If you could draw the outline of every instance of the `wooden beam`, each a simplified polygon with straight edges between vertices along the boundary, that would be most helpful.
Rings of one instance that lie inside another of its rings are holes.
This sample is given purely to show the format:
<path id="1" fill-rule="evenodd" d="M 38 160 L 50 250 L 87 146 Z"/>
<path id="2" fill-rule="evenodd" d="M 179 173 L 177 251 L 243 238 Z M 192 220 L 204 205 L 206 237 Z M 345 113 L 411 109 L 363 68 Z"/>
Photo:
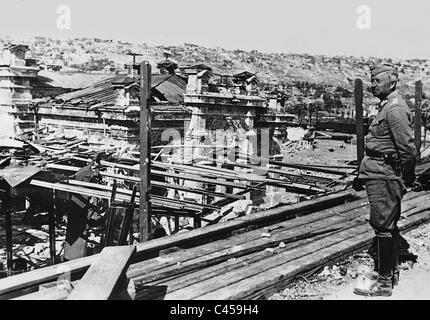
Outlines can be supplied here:
<path id="1" fill-rule="evenodd" d="M 276 247 L 282 242 L 286 244 L 309 238 L 313 238 L 319 235 L 325 234 L 327 235 L 340 230 L 361 225 L 366 223 L 364 217 L 352 219 L 350 218 L 335 217 L 331 220 L 318 222 L 309 226 L 303 226 L 293 230 L 284 231 L 277 233 L 272 233 L 270 237 L 261 237 L 262 230 L 258 229 L 260 237 L 249 241 L 234 247 L 232 246 L 215 252 L 200 256 L 178 263 L 173 263 L 157 270 L 152 271 L 147 269 L 134 279 L 135 284 L 144 283 L 148 283 L 180 275 L 188 272 L 206 268 L 213 265 L 221 263 L 233 258 L 238 258 L 261 251 L 267 248 L 272 248 Z M 366 214 L 364 211 L 359 214 L 362 216 Z M 330 225 L 324 225 L 325 222 Z"/>
<path id="2" fill-rule="evenodd" d="M 6 234 L 6 253 L 7 267 L 8 271 L 12 271 L 13 259 L 13 243 L 12 220 L 12 215 L 11 211 L 9 207 L 10 195 L 9 191 L 6 191 L 7 197 L 8 198 L 5 202 L 0 201 L 0 212 L 4 213 L 5 219 L 5 226 L 4 226 Z"/>
<path id="3" fill-rule="evenodd" d="M 105 247 L 98 256 L 96 262 L 91 265 L 76 287 L 69 296 L 67 300 L 108 300 L 114 293 L 125 279 L 125 273 L 131 261 L 133 255 L 136 251 L 136 246 L 116 246 L 114 247 Z"/>
<path id="4" fill-rule="evenodd" d="M 150 194 L 149 194 L 151 187 L 150 179 L 151 175 L 151 124 L 151 113 L 149 105 L 149 101 L 151 93 L 151 65 L 146 61 L 141 64 L 140 69 L 141 82 L 140 93 L 140 193 L 141 197 L 139 212 L 139 238 L 140 242 L 146 241 L 149 239 L 150 229 Z"/>
<path id="5" fill-rule="evenodd" d="M 193 181 L 211 184 L 225 186 L 241 189 L 246 189 L 250 186 L 243 185 L 245 184 L 231 182 L 219 181 L 215 179 L 202 178 L 201 176 L 195 175 L 178 174 L 174 173 L 173 173 L 154 170 L 153 169 L 152 174 L 165 177 L 171 177 L 176 178 Z M 257 189 L 259 188 L 255 188 L 253 189 Z"/>
<path id="6" fill-rule="evenodd" d="M 103 185 L 96 185 L 101 187 L 98 189 L 59 183 L 52 183 L 33 179 L 30 183 L 31 185 L 73 193 L 82 194 L 103 199 L 111 200 L 112 193 L 102 189 Z M 170 206 L 176 209 L 189 209 L 197 212 L 203 209 L 217 210 L 221 208 L 210 204 L 209 205 L 196 203 L 184 200 L 181 200 L 166 198 L 154 195 L 150 200 L 154 205 L 163 207 Z M 119 189 L 115 200 L 124 201 L 129 201 L 131 190 Z M 135 203 L 140 204 L 140 199 L 136 196 Z"/>
<path id="7" fill-rule="evenodd" d="M 301 169 L 318 172 L 321 172 L 335 175 L 339 175 L 343 176 L 347 175 L 347 172 L 343 172 L 338 170 L 329 169 L 318 166 L 307 165 L 288 163 L 272 160 L 265 158 L 250 155 L 242 153 L 239 154 L 242 156 L 249 157 L 250 160 L 261 161 L 262 161 L 269 164 L 278 166 L 294 168 Z"/>
<path id="8" fill-rule="evenodd" d="M 260 238 L 261 231 L 255 230 L 243 234 L 237 235 L 233 237 L 214 242 L 213 245 L 208 243 L 202 247 L 200 246 L 190 250 L 180 251 L 168 255 L 172 262 L 162 262 L 155 259 L 141 262 L 130 266 L 127 272 L 127 278 L 132 278 L 133 282 L 138 285 L 135 280 L 140 281 L 136 277 L 145 276 L 149 270 L 160 270 L 170 265 L 174 265 L 178 262 L 183 262 L 197 257 L 202 257 L 206 255 L 232 246 L 236 246 L 248 242 L 248 234 L 255 233 L 255 239 Z M 286 228 L 290 229 L 294 232 L 296 228 L 296 222 L 300 222 L 299 225 L 308 226 L 310 221 L 316 222 L 320 224 L 322 216 L 317 218 L 322 212 L 317 213 L 296 219 L 286 221 L 280 224 L 271 225 L 268 231 L 274 235 L 278 233 L 286 230 Z M 357 202 L 325 210 L 325 216 L 331 216 L 336 219 L 348 216 L 353 216 L 357 213 L 360 215 L 365 215 L 365 211 L 361 210 L 362 205 L 366 207 L 365 203 Z M 222 269 L 218 268 L 219 272 L 215 272 L 208 276 L 209 269 L 202 270 L 201 272 L 192 274 L 192 283 L 196 283 L 200 280 L 204 280 L 220 274 Z M 412 210 L 419 211 L 409 199 L 411 195 L 416 203 L 423 203 L 422 198 L 428 198 L 428 194 L 423 193 L 413 193 L 406 195 L 407 204 Z M 171 281 L 162 283 L 168 285 L 168 292 L 179 289 L 177 280 L 174 282 Z M 53 294 L 51 299 L 63 299 L 68 296 L 64 294 L 58 294 L 56 298 Z M 253 260 L 252 261 L 246 260 L 248 265 L 262 259 Z M 267 253 L 262 252 L 262 258 L 267 258 Z M 243 265 L 244 260 L 238 260 L 237 264 Z M 243 238 L 241 242 L 237 242 L 238 237 Z M 299 247 L 298 243 L 294 242 L 294 247 Z M 23 296 L 24 300 L 26 297 L 31 298 L 32 295 Z M 229 262 L 228 269 L 233 265 Z M 204 247 L 208 250 L 201 250 L 199 249 Z M 138 292 L 138 297 L 144 292 Z M 147 299 L 149 295 L 145 295 L 143 298 Z M 355 207 L 355 210 L 346 210 Z M 39 299 L 44 297 L 40 294 Z M 201 278 L 203 274 L 206 278 Z M 196 255 L 196 249 L 199 253 Z M 282 224 L 283 228 L 279 229 Z M 158 284 L 150 284 L 152 286 Z M 136 290 L 140 290 L 137 286 Z M 184 284 L 179 287 L 184 287 Z"/>
<path id="9" fill-rule="evenodd" d="M 374 237 L 374 232 L 367 224 L 360 227 L 336 233 L 335 237 L 327 237 L 319 241 L 313 242 L 306 246 L 266 259 L 259 265 L 255 264 L 245 270 L 241 270 L 240 280 L 236 281 L 231 285 L 209 292 L 210 290 L 207 282 L 200 284 L 206 286 L 206 294 L 200 295 L 194 294 L 198 290 L 193 291 L 194 299 L 204 300 L 209 299 L 226 300 L 230 299 L 239 300 L 245 300 L 267 294 L 272 292 L 270 287 L 282 288 L 290 280 L 296 276 L 319 266 L 326 265 L 340 258 L 345 258 L 369 245 Z M 399 222 L 399 229 L 403 231 L 430 220 L 430 211 L 423 211 L 409 218 Z M 185 295 L 183 291 L 175 294 L 181 294 L 181 299 L 192 300 L 192 295 Z M 225 277 L 231 282 L 238 279 L 233 278 L 233 273 L 225 273 Z M 247 278 L 245 274 L 253 269 L 258 272 Z M 214 276 L 213 281 L 223 282 L 222 277 L 215 278 Z M 166 295 L 165 299 L 173 298 L 175 297 Z"/>
<path id="10" fill-rule="evenodd" d="M 135 261 L 141 261 L 147 258 L 148 254 L 156 252 L 174 246 L 178 246 L 185 243 L 195 243 L 200 239 L 208 238 L 221 235 L 252 225 L 262 225 L 274 220 L 286 218 L 301 212 L 313 212 L 342 203 L 346 200 L 356 195 L 362 199 L 366 196 L 364 192 L 360 193 L 356 193 L 351 190 L 347 190 L 333 194 L 326 195 L 314 200 L 311 200 L 296 204 L 283 206 L 256 213 L 223 223 L 209 226 L 184 233 L 180 233 L 167 237 L 160 238 L 143 243 L 137 244 L 137 251 L 135 257 Z M 92 256 L 86 257 L 66 262 L 61 264 L 38 269 L 11 277 L 0 280 L 0 299 L 8 295 L 13 295 L 18 296 L 20 291 L 37 286 L 43 283 L 56 280 L 59 276 L 63 275 L 65 268 L 74 276 L 88 269 L 91 264 L 98 259 L 96 254 Z"/>
<path id="11" fill-rule="evenodd" d="M 211 196 L 215 197 L 230 198 L 238 200 L 244 199 L 244 196 L 237 195 L 224 193 L 207 191 L 188 187 L 172 184 L 156 181 L 151 181 L 152 185 L 155 186 L 171 189 L 192 193 Z M 104 190 L 111 190 L 108 186 L 75 180 L 68 180 L 68 184 L 77 185 L 98 188 Z M 117 192 L 127 194 L 131 196 L 133 190 L 122 189 L 118 189 Z M 136 194 L 139 195 L 139 193 Z"/>
<path id="12" fill-rule="evenodd" d="M 48 213 L 49 217 L 49 238 L 50 260 L 50 264 L 53 265 L 56 263 L 56 247 L 55 220 L 55 215 L 57 210 L 56 205 L 56 201 L 57 197 L 56 190 L 52 190 L 52 203 L 50 209 Z"/>
<path id="13" fill-rule="evenodd" d="M 357 150 L 357 164 L 359 169 L 362 160 L 364 156 L 364 134 L 363 111 L 363 104 L 362 106 L 363 98 L 363 84 L 361 79 L 355 79 L 355 88 L 354 93 L 355 97 L 356 119 L 356 128 Z"/>
<path id="14" fill-rule="evenodd" d="M 127 273 L 128 278 L 133 278 L 135 284 L 154 281 L 154 276 L 156 273 L 159 280 L 162 272 L 165 276 L 167 271 L 181 272 L 195 267 L 197 261 L 208 263 L 213 258 L 218 259 L 217 262 L 224 260 L 225 261 L 232 257 L 238 257 L 253 252 L 258 251 L 258 243 L 266 245 L 269 247 L 274 247 L 281 241 L 285 243 L 296 241 L 310 232 L 320 235 L 323 229 L 327 229 L 324 233 L 330 229 L 346 228 L 348 223 L 352 223 L 351 226 L 365 223 L 364 216 L 368 214 L 368 202 L 365 202 L 362 199 L 346 204 L 307 215 L 270 225 L 270 227 L 261 228 L 249 231 L 227 238 L 207 243 L 206 244 L 169 254 L 170 261 L 166 261 L 161 263 L 156 259 L 152 259 L 135 264 L 131 266 Z M 430 194 L 424 194 L 406 202 L 403 211 L 407 211 L 410 216 L 422 210 L 425 206 L 416 206 L 429 200 Z M 262 232 L 270 232 L 271 237 L 265 238 L 260 237 Z"/>
<path id="15" fill-rule="evenodd" d="M 421 159 L 420 158 L 421 144 L 421 128 L 422 124 L 421 117 L 421 112 L 422 90 L 422 82 L 418 80 L 415 84 L 415 110 L 414 123 L 415 121 L 414 130 L 414 136 L 415 144 L 417 152 L 417 160 Z"/>
<path id="16" fill-rule="evenodd" d="M 344 181 L 328 178 L 316 176 L 300 174 L 295 174 L 289 173 L 283 170 L 266 167 L 256 166 L 243 163 L 231 162 L 227 160 L 228 162 L 220 160 L 216 160 L 217 163 L 224 164 L 229 164 L 233 166 L 251 169 L 258 172 L 258 170 L 265 171 L 273 173 L 278 173 L 287 177 L 298 180 L 306 180 L 323 183 L 327 183 L 335 181 L 339 183 L 344 183 Z M 200 167 L 204 167 L 196 164 L 194 166 Z"/>

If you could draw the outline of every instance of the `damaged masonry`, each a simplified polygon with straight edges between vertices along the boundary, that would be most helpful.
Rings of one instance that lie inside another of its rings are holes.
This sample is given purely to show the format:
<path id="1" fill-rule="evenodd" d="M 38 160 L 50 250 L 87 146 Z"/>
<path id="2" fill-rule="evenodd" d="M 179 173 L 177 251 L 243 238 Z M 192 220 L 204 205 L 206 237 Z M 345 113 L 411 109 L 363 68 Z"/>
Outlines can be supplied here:
<path id="1" fill-rule="evenodd" d="M 136 63 L 137 53 L 122 73 L 108 74 L 64 73 L 41 69 L 36 60 L 28 57 L 29 46 L 8 44 L 2 52 L 0 67 L 0 116 L 3 121 L 0 143 L 0 219 L 1 263 L 0 299 L 247 299 L 265 297 L 301 273 L 329 264 L 341 256 L 349 255 L 370 245 L 373 235 L 365 217 L 369 207 L 365 192 L 352 190 L 351 183 L 357 172 L 357 164 L 364 151 L 362 141 L 371 107 L 362 108 L 363 88 L 355 91 L 356 108 L 347 111 L 351 117 L 334 121 L 309 108 L 307 116 L 286 112 L 285 101 L 289 98 L 281 84 L 270 88 L 255 74 L 247 71 L 234 74 L 222 74 L 205 64 L 179 65 L 168 56 L 153 67 L 149 62 Z M 428 192 L 421 191 L 406 195 L 401 231 L 430 220 Z M 416 172 L 427 170 L 426 148 L 420 144 L 421 160 Z M 66 267 L 71 276 L 59 287 L 57 281 Z M 419 123 L 416 133 L 421 138 L 422 125 L 426 142 L 426 124 Z M 104 276 L 104 285 L 100 286 L 100 274 Z M 418 112 L 420 100 L 415 100 Z"/>

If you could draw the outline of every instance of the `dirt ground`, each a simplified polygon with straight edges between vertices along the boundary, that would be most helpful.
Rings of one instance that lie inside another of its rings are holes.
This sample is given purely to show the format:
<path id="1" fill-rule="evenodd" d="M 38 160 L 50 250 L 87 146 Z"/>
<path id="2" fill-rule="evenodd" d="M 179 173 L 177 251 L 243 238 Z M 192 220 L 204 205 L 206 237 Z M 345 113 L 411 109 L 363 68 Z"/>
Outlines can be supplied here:
<path id="1" fill-rule="evenodd" d="M 398 286 L 394 288 L 392 297 L 365 297 L 354 294 L 353 290 L 359 280 L 361 275 L 372 268 L 373 264 L 372 260 L 366 250 L 356 254 L 330 267 L 327 266 L 312 275 L 305 276 L 301 276 L 282 291 L 271 296 L 269 300 L 426 300 L 430 299 L 430 224 L 425 224 L 402 235 L 410 245 L 409 251 L 418 256 L 416 263 L 409 262 L 403 262 L 400 266 L 400 281 Z"/>
<path id="2" fill-rule="evenodd" d="M 337 140 L 333 140 L 315 139 L 315 149 L 309 148 L 304 148 L 295 152 L 290 150 L 284 153 L 284 161 L 293 163 L 325 165 L 338 166 L 343 166 L 357 158 L 356 143 L 347 142 L 349 143 Z"/>

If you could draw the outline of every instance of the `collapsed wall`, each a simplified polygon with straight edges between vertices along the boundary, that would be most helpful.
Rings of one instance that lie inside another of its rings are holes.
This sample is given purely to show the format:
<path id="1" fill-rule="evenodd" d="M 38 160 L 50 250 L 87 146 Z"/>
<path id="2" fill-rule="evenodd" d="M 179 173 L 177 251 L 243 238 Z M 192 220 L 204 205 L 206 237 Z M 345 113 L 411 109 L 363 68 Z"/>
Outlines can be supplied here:
<path id="1" fill-rule="evenodd" d="M 31 104 L 32 98 L 30 80 L 36 76 L 39 69 L 35 64 L 34 59 L 26 59 L 25 56 L 29 48 L 23 45 L 7 45 L 0 54 L 0 117 L 2 124 L 0 127 L 0 137 L 12 137 L 22 129 L 30 127 L 34 124 L 34 118 L 32 114 L 27 112 Z"/>

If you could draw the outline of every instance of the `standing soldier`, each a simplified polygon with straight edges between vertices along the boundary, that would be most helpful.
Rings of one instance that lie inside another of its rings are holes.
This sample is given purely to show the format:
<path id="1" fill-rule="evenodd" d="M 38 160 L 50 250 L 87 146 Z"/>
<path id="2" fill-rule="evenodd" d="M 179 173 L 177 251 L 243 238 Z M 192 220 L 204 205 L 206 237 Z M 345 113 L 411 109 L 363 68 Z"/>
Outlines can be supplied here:
<path id="1" fill-rule="evenodd" d="M 410 109 L 397 91 L 398 74 L 393 65 L 385 63 L 371 67 L 371 87 L 373 95 L 379 99 L 378 112 L 370 125 L 369 132 L 365 139 L 365 155 L 360 166 L 358 179 L 365 185 L 370 205 L 370 225 L 375 229 L 377 249 L 377 260 L 375 260 L 375 273 L 368 275 L 371 280 L 364 288 L 355 288 L 353 293 L 369 296 L 391 296 L 393 286 L 398 285 L 399 275 L 398 263 L 399 247 L 399 232 L 397 225 L 401 212 L 401 200 L 406 191 L 406 187 L 412 187 L 415 177 L 416 150 L 414 143 L 412 127 L 413 119 Z"/>

